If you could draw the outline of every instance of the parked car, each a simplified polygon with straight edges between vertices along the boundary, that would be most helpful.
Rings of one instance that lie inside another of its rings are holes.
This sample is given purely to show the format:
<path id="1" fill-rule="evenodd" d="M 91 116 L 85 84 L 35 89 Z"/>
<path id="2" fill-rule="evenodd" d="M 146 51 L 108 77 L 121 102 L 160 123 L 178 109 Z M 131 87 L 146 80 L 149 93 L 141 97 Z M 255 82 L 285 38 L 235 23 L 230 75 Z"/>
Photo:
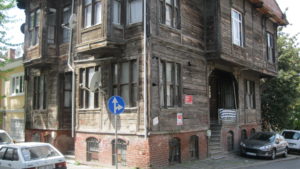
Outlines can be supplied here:
<path id="1" fill-rule="evenodd" d="M 0 130 L 0 147 L 7 144 L 12 144 L 15 142 L 13 140 L 5 130 Z"/>
<path id="2" fill-rule="evenodd" d="M 282 133 L 282 135 L 288 143 L 288 150 L 294 150 L 299 151 L 300 149 L 300 131 L 294 130 L 284 130 Z"/>
<path id="3" fill-rule="evenodd" d="M 256 156 L 261 157 L 267 157 L 273 160 L 274 159 L 279 155 L 283 155 L 285 157 L 287 156 L 288 146 L 288 144 L 284 137 L 276 133 L 272 132 L 257 132 L 252 136 L 248 139 L 241 142 L 240 145 L 240 150 L 242 155 Z"/>
<path id="4" fill-rule="evenodd" d="M 0 148 L 0 168 L 3 169 L 67 169 L 66 164 L 64 156 L 55 148 L 50 144 L 46 143 L 19 143 L 15 144 L 5 145 Z"/>

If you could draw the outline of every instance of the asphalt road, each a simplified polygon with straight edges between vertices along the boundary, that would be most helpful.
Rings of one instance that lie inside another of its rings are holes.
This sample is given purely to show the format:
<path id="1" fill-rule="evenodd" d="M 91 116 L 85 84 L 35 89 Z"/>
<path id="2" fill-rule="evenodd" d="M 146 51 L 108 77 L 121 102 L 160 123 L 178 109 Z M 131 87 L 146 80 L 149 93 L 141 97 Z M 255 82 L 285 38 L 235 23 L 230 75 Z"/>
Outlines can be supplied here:
<path id="1" fill-rule="evenodd" d="M 281 161 L 267 164 L 263 165 L 259 165 L 254 167 L 244 168 L 247 169 L 300 169 L 300 159 L 292 159 L 294 160 Z"/>

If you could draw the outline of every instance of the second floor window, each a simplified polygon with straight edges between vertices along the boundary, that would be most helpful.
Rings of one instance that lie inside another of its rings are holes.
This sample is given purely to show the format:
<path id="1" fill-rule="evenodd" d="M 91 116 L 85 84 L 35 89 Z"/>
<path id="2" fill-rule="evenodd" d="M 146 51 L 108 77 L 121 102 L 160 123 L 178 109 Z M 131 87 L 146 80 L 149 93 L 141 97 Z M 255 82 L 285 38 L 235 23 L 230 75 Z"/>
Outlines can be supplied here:
<path id="1" fill-rule="evenodd" d="M 47 26 L 48 32 L 48 36 L 47 40 L 48 44 L 54 44 L 55 42 L 55 37 L 56 21 L 56 9 L 52 8 L 49 8 L 48 15 L 47 13 L 48 24 L 48 28 Z"/>
<path id="2" fill-rule="evenodd" d="M 38 109 L 46 109 L 46 91 L 45 76 L 43 75 L 41 76 L 35 76 L 33 79 L 33 109 L 37 110 Z"/>
<path id="3" fill-rule="evenodd" d="M 84 20 L 84 25 L 83 25 L 85 28 L 94 25 L 103 23 L 102 22 L 102 5 L 101 0 L 84 0 L 83 6 L 84 8 L 83 12 Z"/>
<path id="4" fill-rule="evenodd" d="M 115 24 L 121 24 L 121 5 L 122 7 L 121 2 L 120 0 L 113 0 L 113 21 L 111 21 Z"/>
<path id="5" fill-rule="evenodd" d="M 161 61 L 160 66 L 160 99 L 161 107 L 167 108 L 172 107 L 180 107 L 181 105 L 181 68 L 180 64 L 169 62 Z"/>
<path id="6" fill-rule="evenodd" d="M 270 63 L 274 63 L 275 61 L 275 50 L 274 39 L 273 34 L 269 33 L 267 33 L 267 59 Z"/>
<path id="7" fill-rule="evenodd" d="M 245 109 L 255 109 L 256 105 L 255 104 L 255 82 L 253 81 L 245 80 L 244 84 L 245 82 Z"/>
<path id="8" fill-rule="evenodd" d="M 179 0 L 160 0 L 160 19 L 162 23 L 174 28 L 180 28 L 180 11 Z"/>
<path id="9" fill-rule="evenodd" d="M 24 79 L 23 75 L 19 76 L 12 77 L 11 82 L 11 95 L 15 95 L 24 93 Z"/>
<path id="10" fill-rule="evenodd" d="M 33 46 L 37 44 L 38 42 L 39 26 L 40 13 L 40 9 L 36 9 L 38 10 L 35 10 L 30 13 L 29 23 L 29 27 L 28 31 L 29 30 L 30 46 Z"/>
<path id="11" fill-rule="evenodd" d="M 97 89 L 95 92 L 91 92 L 87 90 L 83 89 L 80 89 L 80 108 L 89 109 L 99 108 L 99 93 L 100 93 Z M 88 87 L 92 77 L 96 71 L 100 71 L 100 67 L 96 66 L 97 67 L 92 67 L 84 68 L 80 69 L 80 84 L 81 84 L 86 87 Z"/>
<path id="12" fill-rule="evenodd" d="M 236 46 L 241 46 L 242 48 L 243 44 L 243 23 L 242 14 L 239 12 L 233 9 L 232 8 L 231 14 L 232 30 L 232 40 L 233 44 L 238 45 Z"/>
<path id="13" fill-rule="evenodd" d="M 64 25 L 62 35 L 63 33 L 62 38 L 62 43 L 64 43 L 69 42 L 70 34 L 70 32 L 68 28 L 70 26 L 69 23 L 69 19 L 71 15 L 71 11 L 70 6 L 68 6 L 64 8 L 63 7 L 62 23 Z"/>
<path id="14" fill-rule="evenodd" d="M 136 60 L 132 60 L 134 61 L 130 61 L 119 63 L 113 64 L 113 87 L 112 94 L 114 95 L 118 95 L 124 98 L 125 103 L 127 108 L 128 107 L 135 107 L 136 105 L 138 92 L 137 83 L 138 79 L 137 64 Z"/>
<path id="15" fill-rule="evenodd" d="M 128 0 L 127 9 L 127 23 L 130 24 L 136 23 L 138 22 L 142 22 L 143 18 L 143 1 L 141 0 Z"/>

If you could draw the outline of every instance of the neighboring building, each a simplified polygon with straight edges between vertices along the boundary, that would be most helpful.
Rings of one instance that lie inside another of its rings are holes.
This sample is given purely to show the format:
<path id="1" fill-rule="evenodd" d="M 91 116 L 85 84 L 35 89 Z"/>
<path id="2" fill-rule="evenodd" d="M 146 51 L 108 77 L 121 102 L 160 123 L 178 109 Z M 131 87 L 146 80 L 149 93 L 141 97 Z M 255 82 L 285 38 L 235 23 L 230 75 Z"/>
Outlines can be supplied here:
<path id="1" fill-rule="evenodd" d="M 7 131 L 14 140 L 18 142 L 21 142 L 25 140 L 24 133 L 25 133 L 24 128 L 24 102 L 25 98 L 24 93 L 25 93 L 24 89 L 24 70 L 22 57 L 16 58 L 15 50 L 12 49 L 8 50 L 8 58 L 11 61 L 0 67 L 0 97 L 1 95 L 0 109 L 2 121 L 2 128 Z"/>
<path id="2" fill-rule="evenodd" d="M 278 26 L 288 24 L 275 0 L 131 0 L 18 0 L 18 7 L 25 9 L 26 21 L 24 29 L 25 37 L 24 65 L 26 69 L 25 79 L 27 84 L 26 103 L 26 140 L 51 142 L 63 152 L 75 150 L 76 160 L 85 163 L 94 163 L 104 165 L 114 165 L 115 151 L 113 144 L 118 141 L 117 157 L 120 164 L 133 167 L 154 168 L 185 161 L 205 158 L 229 151 L 237 150 L 240 140 L 261 129 L 260 86 L 260 79 L 277 75 L 276 42 Z M 126 100 L 126 110 L 118 119 L 119 140 L 114 139 L 114 116 L 107 109 L 107 99 L 113 95 L 120 95 Z M 92 76 L 96 71 L 101 72 L 101 90 L 94 93 L 85 90 L 82 86 L 88 87 Z M 72 97 L 72 78 L 74 74 L 75 80 L 75 96 Z M 70 18 L 73 5 L 75 15 Z M 72 104 L 76 109 L 72 117 Z M 69 32 L 70 27 L 73 31 Z"/>

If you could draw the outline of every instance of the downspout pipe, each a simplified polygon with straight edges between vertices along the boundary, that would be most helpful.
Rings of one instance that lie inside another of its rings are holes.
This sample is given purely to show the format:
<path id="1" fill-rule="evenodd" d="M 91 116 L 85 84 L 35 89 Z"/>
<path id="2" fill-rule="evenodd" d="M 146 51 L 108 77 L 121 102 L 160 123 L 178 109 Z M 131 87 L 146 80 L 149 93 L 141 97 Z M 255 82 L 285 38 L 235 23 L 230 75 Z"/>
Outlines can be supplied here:
<path id="1" fill-rule="evenodd" d="M 72 114 L 71 121 L 72 119 L 71 126 L 72 138 L 74 138 L 75 134 L 75 101 L 75 77 L 74 64 L 74 59 L 72 59 L 72 50 L 73 32 L 73 28 L 72 26 L 68 28 L 69 30 L 70 35 L 69 38 L 69 45 L 68 58 L 68 62 L 67 64 L 70 69 L 71 69 L 72 73 L 72 96 L 71 100 L 72 106 Z M 71 16 L 74 15 L 74 0 L 72 0 L 71 9 Z"/>
<path id="2" fill-rule="evenodd" d="M 146 139 L 148 136 L 148 127 L 147 129 L 148 123 L 147 117 L 148 113 L 148 103 L 147 80 L 147 46 L 147 32 L 146 34 L 147 28 L 147 0 L 144 0 L 143 6 L 144 18 L 144 47 L 143 45 L 144 51 L 143 59 L 144 75 L 144 87 L 143 85 L 144 91 L 143 90 L 144 100 L 144 133 L 144 138 Z"/>

